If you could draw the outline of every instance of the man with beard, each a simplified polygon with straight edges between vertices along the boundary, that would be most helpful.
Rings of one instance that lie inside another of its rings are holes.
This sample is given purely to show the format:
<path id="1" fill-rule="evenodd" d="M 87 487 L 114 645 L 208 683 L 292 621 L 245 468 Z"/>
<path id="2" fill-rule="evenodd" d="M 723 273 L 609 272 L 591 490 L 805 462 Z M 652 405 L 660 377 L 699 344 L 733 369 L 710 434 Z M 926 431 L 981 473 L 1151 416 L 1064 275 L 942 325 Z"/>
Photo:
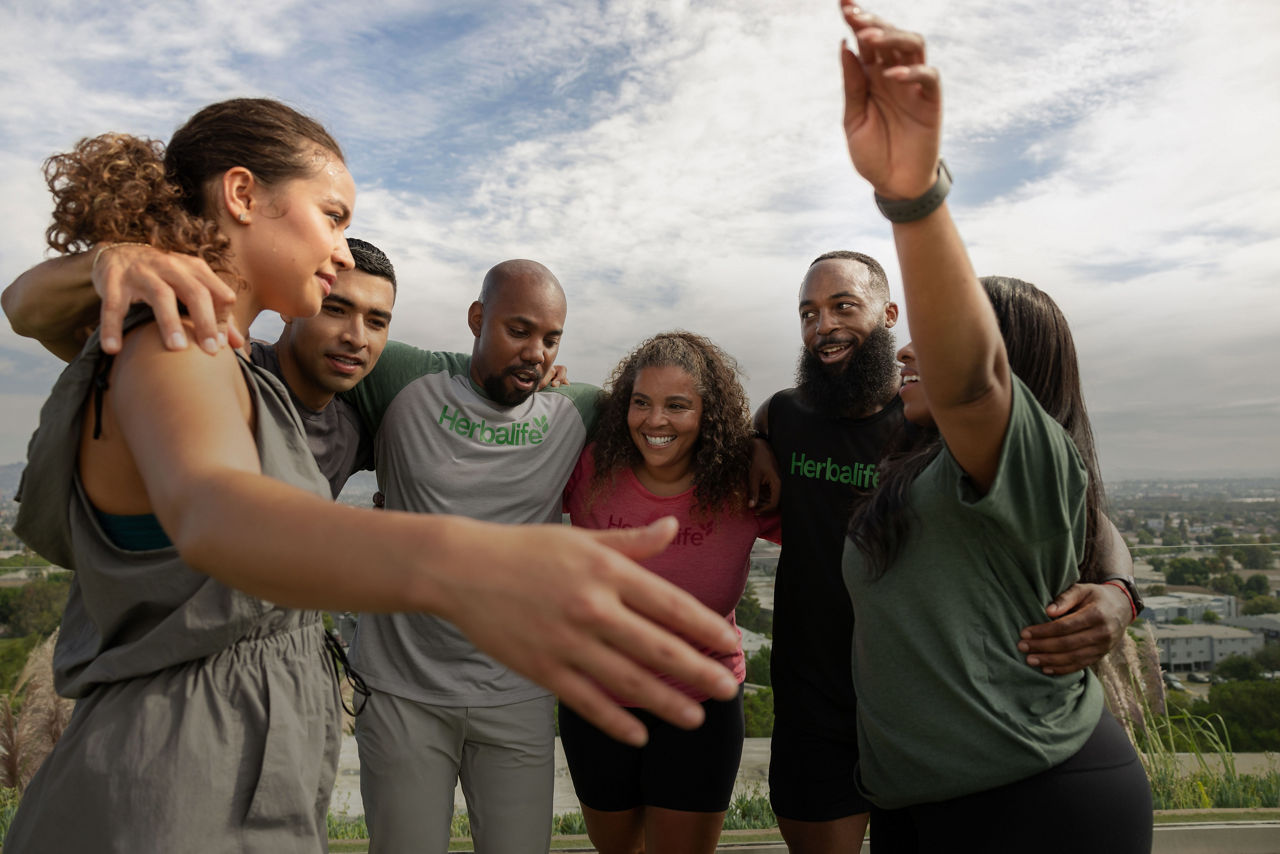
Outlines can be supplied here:
<path id="1" fill-rule="evenodd" d="M 856 704 L 850 661 L 854 617 L 841 572 L 842 551 L 854 493 L 877 487 L 877 467 L 891 439 L 904 427 L 893 331 L 899 317 L 882 265 L 863 253 L 839 250 L 821 255 L 808 268 L 798 297 L 803 346 L 795 387 L 777 392 L 755 412 L 756 432 L 771 445 L 780 470 L 784 543 L 776 574 L 771 670 L 775 714 L 769 778 L 771 803 L 788 849 L 796 854 L 857 851 L 862 844 L 871 805 L 856 788 Z M 1047 613 L 1057 618 L 1072 610 L 1073 619 L 1029 628 L 1023 635 L 1029 665 L 1065 673 L 1093 663 L 1119 639 L 1130 619 L 1130 599 L 1113 585 L 1076 585 L 1050 605 Z"/>
<path id="2" fill-rule="evenodd" d="M 573 383 L 534 395 L 542 378 L 552 371 L 566 316 L 566 298 L 554 274 L 536 261 L 517 260 L 500 263 L 486 274 L 479 298 L 468 309 L 468 324 L 475 339 L 470 362 L 391 342 L 377 367 L 351 397 L 374 434 L 377 477 L 388 509 L 456 514 L 501 523 L 559 523 L 563 492 L 595 417 L 596 387 Z M 449 621 L 422 614 L 362 614 L 349 658 L 373 692 L 355 727 L 361 762 L 361 787 L 373 851 L 446 850 L 456 783 L 461 777 L 477 852 L 545 852 L 549 846 L 554 770 L 553 695 L 482 653 Z"/>

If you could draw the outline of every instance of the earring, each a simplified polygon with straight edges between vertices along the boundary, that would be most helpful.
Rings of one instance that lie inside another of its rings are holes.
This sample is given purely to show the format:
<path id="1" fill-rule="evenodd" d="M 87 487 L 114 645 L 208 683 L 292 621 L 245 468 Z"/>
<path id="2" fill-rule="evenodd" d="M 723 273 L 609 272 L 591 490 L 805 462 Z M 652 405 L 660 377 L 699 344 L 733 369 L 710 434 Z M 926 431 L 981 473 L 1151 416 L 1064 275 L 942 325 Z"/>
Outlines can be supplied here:
<path id="1" fill-rule="evenodd" d="M 243 211 L 238 214 L 238 221 L 241 223 L 248 223 L 248 214 Z"/>

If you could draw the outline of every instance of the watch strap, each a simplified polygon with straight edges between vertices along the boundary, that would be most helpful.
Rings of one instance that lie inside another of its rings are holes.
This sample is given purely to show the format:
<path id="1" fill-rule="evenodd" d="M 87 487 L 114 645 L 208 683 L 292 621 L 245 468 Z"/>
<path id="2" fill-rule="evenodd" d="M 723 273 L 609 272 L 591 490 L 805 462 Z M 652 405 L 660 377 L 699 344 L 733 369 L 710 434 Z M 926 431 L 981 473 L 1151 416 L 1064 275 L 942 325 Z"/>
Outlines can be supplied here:
<path id="1" fill-rule="evenodd" d="M 901 200 L 889 200 L 875 193 L 875 201 L 881 212 L 889 221 L 896 223 L 906 223 L 924 218 L 936 210 L 946 198 L 952 186 L 952 177 L 944 161 L 939 158 L 935 183 L 923 194 L 913 199 Z"/>

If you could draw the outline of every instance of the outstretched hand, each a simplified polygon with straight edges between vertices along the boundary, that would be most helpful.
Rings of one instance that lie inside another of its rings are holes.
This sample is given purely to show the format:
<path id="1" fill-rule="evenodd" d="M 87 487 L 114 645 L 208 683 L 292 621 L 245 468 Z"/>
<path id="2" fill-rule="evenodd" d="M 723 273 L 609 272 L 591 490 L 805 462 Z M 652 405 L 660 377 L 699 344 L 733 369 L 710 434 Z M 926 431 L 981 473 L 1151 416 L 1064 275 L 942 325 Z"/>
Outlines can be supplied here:
<path id="1" fill-rule="evenodd" d="M 476 556 L 474 570 L 452 576 L 439 612 L 465 632 L 478 647 L 520 673 L 554 691 L 560 699 L 604 732 L 628 744 L 642 745 L 647 737 L 643 724 L 615 703 L 601 688 L 682 728 L 696 728 L 703 720 L 702 706 L 658 678 L 657 671 L 722 700 L 734 696 L 738 683 L 725 667 L 695 649 L 690 643 L 727 653 L 735 649 L 739 639 L 726 620 L 680 589 L 631 562 L 661 552 L 676 533 L 676 522 L 669 517 L 644 528 L 605 532 L 589 532 L 561 525 L 506 527 L 487 538 L 486 554 Z"/>
<path id="2" fill-rule="evenodd" d="M 1110 584 L 1078 584 L 1073 585 L 1053 600 L 1045 609 L 1052 621 L 1023 629 L 1018 649 L 1027 654 L 1027 663 L 1047 674 L 1065 674 L 1077 671 L 1096 663 L 1120 641 L 1132 615 L 1130 600 L 1122 590 Z"/>
<path id="3" fill-rule="evenodd" d="M 857 42 L 856 55 L 845 42 L 841 48 L 845 96 L 844 125 L 850 156 L 857 171 L 871 183 L 877 193 L 889 199 L 912 199 L 924 194 L 934 183 L 939 155 L 942 108 L 938 72 L 925 64 L 925 44 L 922 36 L 896 28 L 845 0 L 841 0 L 841 11 Z"/>
<path id="4" fill-rule="evenodd" d="M 198 343 L 206 352 L 215 353 L 223 346 L 242 347 L 245 339 L 230 317 L 236 298 L 235 290 L 220 278 L 202 259 L 189 255 L 168 252 L 143 244 L 112 246 L 97 257 L 92 273 L 93 286 L 101 299 L 100 338 L 104 353 L 118 353 L 121 347 L 123 319 L 132 304 L 143 301 L 154 310 L 158 328 L 167 349 L 184 349 L 189 343 L 178 310 L 179 301 L 186 309 Z"/>

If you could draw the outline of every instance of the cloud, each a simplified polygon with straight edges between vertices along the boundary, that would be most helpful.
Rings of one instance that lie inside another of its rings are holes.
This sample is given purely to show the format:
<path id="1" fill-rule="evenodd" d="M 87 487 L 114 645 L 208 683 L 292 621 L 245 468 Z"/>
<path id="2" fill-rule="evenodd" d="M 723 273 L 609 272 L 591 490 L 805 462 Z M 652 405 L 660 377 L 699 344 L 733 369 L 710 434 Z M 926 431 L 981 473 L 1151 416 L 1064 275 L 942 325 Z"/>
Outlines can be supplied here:
<path id="1" fill-rule="evenodd" d="M 470 349 L 462 317 L 487 267 L 506 257 L 536 257 L 558 273 L 571 298 L 563 355 L 576 379 L 600 381 L 626 350 L 653 331 L 681 326 L 710 335 L 742 360 L 755 402 L 789 383 L 798 347 L 794 294 L 808 261 L 828 248 L 859 248 L 883 260 L 898 291 L 891 235 L 843 151 L 837 47 L 843 33 L 834 4 L 693 2 L 393 2 L 352 13 L 336 3 L 137 3 L 126 17 L 109 5 L 19 2 L 0 13 L 11 46 L 0 65 L 9 83 L 0 112 L 0 175 L 10 236 L 0 247 L 0 278 L 10 278 L 38 258 L 48 203 L 37 173 L 41 158 L 88 132 L 126 128 L 161 138 L 205 101 L 251 92 L 278 96 L 322 118 L 342 141 L 361 190 L 352 234 L 373 239 L 392 255 L 402 280 L 393 333 L 433 349 Z M 929 38 L 931 59 L 942 71 L 947 102 L 945 152 L 958 181 L 951 205 L 979 272 L 1017 275 L 1043 285 L 1061 302 L 1075 329 L 1103 459 L 1145 467 L 1236 465 L 1245 454 L 1275 470 L 1280 457 L 1266 411 L 1239 404 L 1280 398 L 1280 379 L 1262 367 L 1280 363 L 1273 278 L 1280 259 L 1280 162 L 1271 154 L 1280 132 L 1280 46 L 1280 7 L 1263 0 L 1240 0 L 1227 13 L 1145 0 L 1089 0 L 1069 5 L 980 0 L 924 0 L 894 12 Z M 1199 425 L 1230 420 L 1230 449 Z M 0 330 L 0 347 L 37 352 Z"/>

